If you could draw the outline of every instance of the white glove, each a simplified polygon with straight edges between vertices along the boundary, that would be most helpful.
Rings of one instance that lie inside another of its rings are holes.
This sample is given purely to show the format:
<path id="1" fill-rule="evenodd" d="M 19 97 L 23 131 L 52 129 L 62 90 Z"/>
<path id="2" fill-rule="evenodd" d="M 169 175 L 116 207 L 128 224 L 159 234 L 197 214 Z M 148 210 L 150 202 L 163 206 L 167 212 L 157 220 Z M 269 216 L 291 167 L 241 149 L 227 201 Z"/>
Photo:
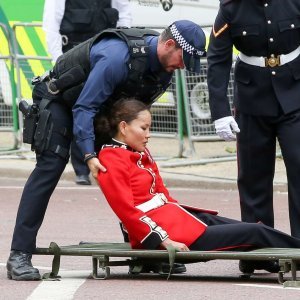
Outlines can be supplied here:
<path id="1" fill-rule="evenodd" d="M 231 141 L 236 140 L 236 135 L 234 134 L 240 132 L 238 125 L 235 120 L 232 116 L 228 116 L 216 120 L 214 123 L 216 132 L 220 138 L 221 138 L 226 141 Z"/>

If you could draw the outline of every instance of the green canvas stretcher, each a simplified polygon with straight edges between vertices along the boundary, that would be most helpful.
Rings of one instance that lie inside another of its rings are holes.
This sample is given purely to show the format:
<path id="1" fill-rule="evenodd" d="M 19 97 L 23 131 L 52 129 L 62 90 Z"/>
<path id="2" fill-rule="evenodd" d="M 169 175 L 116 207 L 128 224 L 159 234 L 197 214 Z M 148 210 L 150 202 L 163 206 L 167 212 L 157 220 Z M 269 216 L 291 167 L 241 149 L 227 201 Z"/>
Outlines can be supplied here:
<path id="1" fill-rule="evenodd" d="M 60 260 L 61 256 L 92 256 L 92 275 L 94 279 L 107 279 L 110 275 L 110 267 L 117 266 L 130 266 L 131 273 L 136 274 L 140 273 L 144 264 L 151 263 L 157 263 L 168 262 L 171 266 L 168 278 L 170 277 L 172 268 L 175 261 L 183 264 L 202 262 L 219 259 L 226 260 L 279 260 L 280 270 L 278 274 L 278 281 L 285 287 L 300 287 L 300 280 L 297 280 L 297 265 L 300 265 L 300 249 L 286 248 L 265 248 L 248 252 L 214 251 L 200 251 L 178 252 L 172 247 L 165 250 L 140 250 L 132 249 L 129 243 L 85 243 L 77 245 L 65 246 L 59 247 L 56 243 L 52 242 L 48 248 L 37 248 L 34 254 L 41 255 L 53 255 L 52 272 L 44 274 L 43 279 L 55 279 L 59 278 L 58 274 L 60 265 Z M 285 280 L 284 274 L 291 272 L 291 280 Z M 110 260 L 110 258 L 118 258 L 121 260 Z M 99 267 L 103 272 L 99 274 Z M 245 274 L 246 277 L 251 274 Z"/>

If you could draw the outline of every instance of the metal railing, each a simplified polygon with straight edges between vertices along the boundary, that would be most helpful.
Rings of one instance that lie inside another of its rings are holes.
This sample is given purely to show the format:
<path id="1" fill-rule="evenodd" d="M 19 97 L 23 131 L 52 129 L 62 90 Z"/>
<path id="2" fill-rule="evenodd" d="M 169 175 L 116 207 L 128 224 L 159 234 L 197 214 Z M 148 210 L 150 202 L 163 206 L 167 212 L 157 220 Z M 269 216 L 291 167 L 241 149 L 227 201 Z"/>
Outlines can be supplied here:
<path id="1" fill-rule="evenodd" d="M 4 53 L 0 53 L 0 136 L 1 134 L 0 143 L 0 151 L 8 151 L 16 149 L 19 145 L 19 137 L 18 132 L 19 128 L 18 119 L 18 111 L 16 101 L 16 87 L 14 83 L 14 62 L 13 51 L 11 43 L 11 33 L 5 24 L 1 23 L 0 22 L 1 45 L 1 49 L 5 49 Z"/>
<path id="2" fill-rule="evenodd" d="M 40 23 L 33 23 L 19 22 L 13 24 L 12 29 L 13 33 L 12 38 L 12 42 L 15 50 L 15 65 L 17 81 L 17 96 L 18 100 L 23 98 L 30 99 L 32 90 L 31 80 L 34 76 L 41 75 L 46 71 L 53 67 L 51 60 L 51 58 L 45 55 L 39 55 L 34 47 L 31 45 L 32 49 L 29 54 L 24 54 L 24 49 L 20 46 L 23 44 L 18 41 L 22 38 L 19 36 L 26 34 L 27 30 L 32 29 L 39 28 L 43 25 Z"/>
<path id="3" fill-rule="evenodd" d="M 183 151 L 183 118 L 181 105 L 182 101 L 182 95 L 180 87 L 179 74 L 178 69 L 173 76 L 170 87 L 167 90 L 152 106 L 151 109 L 152 119 L 151 134 L 153 137 L 170 138 L 178 140 L 178 152 L 177 156 L 181 158 Z"/>
<path id="4" fill-rule="evenodd" d="M 195 142 L 201 142 L 203 147 L 209 147 L 202 142 L 213 142 L 221 141 L 219 137 L 216 134 L 213 122 L 211 118 L 209 103 L 209 96 L 207 82 L 207 62 L 204 58 L 201 63 L 201 73 L 197 74 L 191 73 L 186 70 L 181 70 L 180 72 L 182 85 L 182 94 L 184 106 L 186 126 L 186 132 L 189 148 L 186 150 L 187 156 L 196 157 L 198 158 L 193 160 L 189 159 L 185 160 L 185 161 L 166 163 L 161 166 L 166 167 L 177 167 L 191 165 L 198 165 L 235 160 L 236 160 L 236 154 L 229 153 L 222 147 L 213 147 L 220 150 L 213 151 L 213 156 L 203 157 L 199 157 L 199 153 L 196 153 Z M 233 67 L 232 69 L 227 93 L 231 107 L 233 110 Z M 201 153 L 205 152 L 200 149 Z M 232 152 L 236 152 L 234 148 Z"/>
<path id="5" fill-rule="evenodd" d="M 204 58 L 201 63 L 201 72 L 199 75 L 193 74 L 187 71 L 182 72 L 183 80 L 184 88 L 183 86 L 187 113 L 187 120 L 189 125 L 190 131 L 190 137 L 192 141 L 203 141 L 220 140 L 216 134 L 213 123 L 211 119 L 211 115 L 209 105 L 209 97 L 207 81 L 207 62 Z M 233 67 L 231 73 L 227 94 L 231 107 L 232 109 L 233 103 Z"/>

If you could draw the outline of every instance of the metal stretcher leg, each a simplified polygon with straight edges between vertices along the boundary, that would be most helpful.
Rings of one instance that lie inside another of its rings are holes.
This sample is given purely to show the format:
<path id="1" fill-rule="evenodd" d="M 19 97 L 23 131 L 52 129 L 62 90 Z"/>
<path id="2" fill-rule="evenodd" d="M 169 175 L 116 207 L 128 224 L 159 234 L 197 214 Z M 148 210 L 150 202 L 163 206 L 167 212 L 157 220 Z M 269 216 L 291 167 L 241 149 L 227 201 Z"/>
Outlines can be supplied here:
<path id="1" fill-rule="evenodd" d="M 278 279 L 279 283 L 283 284 L 283 287 L 300 287 L 300 281 L 298 280 L 297 279 L 297 261 L 296 261 L 292 259 L 280 259 L 279 261 L 280 269 L 281 269 L 278 274 Z M 289 272 L 291 271 L 292 280 L 289 280 L 285 281 L 284 278 L 284 274 Z"/>
<path id="2" fill-rule="evenodd" d="M 92 256 L 93 269 L 93 273 L 92 274 L 93 278 L 99 280 L 103 280 L 109 278 L 110 274 L 110 267 L 108 266 L 109 262 L 109 256 L 105 255 L 101 256 Z M 103 276 L 99 276 L 98 271 L 98 264 L 100 268 L 101 267 L 104 273 Z"/>

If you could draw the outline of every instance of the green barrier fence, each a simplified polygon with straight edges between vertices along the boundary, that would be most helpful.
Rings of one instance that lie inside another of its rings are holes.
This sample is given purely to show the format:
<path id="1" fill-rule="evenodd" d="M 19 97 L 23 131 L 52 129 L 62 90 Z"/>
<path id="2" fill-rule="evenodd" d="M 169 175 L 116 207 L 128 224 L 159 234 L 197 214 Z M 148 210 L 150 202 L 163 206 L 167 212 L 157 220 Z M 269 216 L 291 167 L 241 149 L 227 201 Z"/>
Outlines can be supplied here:
<path id="1" fill-rule="evenodd" d="M 0 51 L 0 138 L 0 151 L 9 151 L 14 150 L 18 148 L 20 144 L 19 132 L 18 111 L 16 100 L 15 68 L 14 67 L 14 57 L 13 50 L 11 42 L 11 32 L 7 25 L 3 23 L 0 23 L 0 38 L 1 42 Z"/>

